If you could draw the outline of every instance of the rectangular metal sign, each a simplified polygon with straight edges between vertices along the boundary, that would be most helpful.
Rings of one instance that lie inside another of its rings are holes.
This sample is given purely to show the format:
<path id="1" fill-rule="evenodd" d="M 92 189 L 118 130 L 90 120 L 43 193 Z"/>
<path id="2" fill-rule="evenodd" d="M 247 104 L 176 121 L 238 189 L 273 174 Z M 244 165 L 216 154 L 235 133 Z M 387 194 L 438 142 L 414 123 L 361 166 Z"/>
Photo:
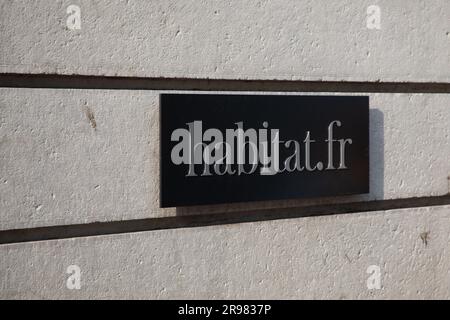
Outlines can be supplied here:
<path id="1" fill-rule="evenodd" d="M 360 194 L 369 192 L 369 98 L 365 96 L 253 95 L 218 94 L 161 94 L 160 99 L 160 207 L 168 207 L 252 201 Z"/>

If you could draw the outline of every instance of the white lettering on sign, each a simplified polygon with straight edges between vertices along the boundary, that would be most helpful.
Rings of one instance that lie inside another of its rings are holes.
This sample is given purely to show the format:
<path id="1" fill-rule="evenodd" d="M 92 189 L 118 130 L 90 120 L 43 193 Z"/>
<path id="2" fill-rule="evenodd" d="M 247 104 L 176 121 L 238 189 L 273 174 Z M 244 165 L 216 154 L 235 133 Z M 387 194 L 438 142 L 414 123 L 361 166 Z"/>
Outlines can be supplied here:
<path id="1" fill-rule="evenodd" d="M 186 124 L 188 128 L 178 128 L 171 133 L 171 141 L 178 142 L 171 150 L 171 162 L 176 165 L 188 165 L 186 176 L 190 177 L 199 175 L 195 171 L 195 165 L 203 165 L 202 177 L 212 175 L 211 166 L 216 175 L 253 174 L 259 169 L 259 175 L 273 175 L 284 172 L 303 171 L 341 170 L 348 169 L 346 161 L 346 152 L 349 146 L 354 142 L 348 138 L 335 139 L 335 130 L 343 125 L 340 120 L 336 120 L 329 123 L 326 142 L 328 147 L 328 156 L 326 169 L 322 161 L 312 164 L 311 155 L 312 146 L 317 142 L 310 131 L 305 132 L 305 138 L 300 141 L 292 140 L 280 141 L 280 129 L 269 129 L 269 123 L 266 121 L 262 123 L 262 128 L 250 128 L 244 129 L 244 122 L 235 122 L 236 128 L 227 129 L 223 132 L 215 128 L 209 128 L 203 132 L 203 121 L 194 121 Z M 290 154 L 280 164 L 280 147 Z M 336 145 L 339 149 L 339 160 L 337 168 L 334 157 L 334 152 Z M 300 154 L 303 148 L 304 154 Z"/>

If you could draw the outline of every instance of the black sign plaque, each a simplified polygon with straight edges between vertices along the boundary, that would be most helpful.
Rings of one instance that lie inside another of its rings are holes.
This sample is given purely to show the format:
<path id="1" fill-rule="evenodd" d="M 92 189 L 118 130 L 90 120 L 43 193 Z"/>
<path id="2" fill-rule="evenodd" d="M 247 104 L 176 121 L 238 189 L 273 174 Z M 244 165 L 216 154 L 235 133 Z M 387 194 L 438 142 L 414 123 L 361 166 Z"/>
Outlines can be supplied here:
<path id="1" fill-rule="evenodd" d="M 369 193 L 369 97 L 363 96 L 259 95 L 215 94 L 161 94 L 160 102 L 160 207 L 168 207 L 239 202 L 357 194 Z"/>

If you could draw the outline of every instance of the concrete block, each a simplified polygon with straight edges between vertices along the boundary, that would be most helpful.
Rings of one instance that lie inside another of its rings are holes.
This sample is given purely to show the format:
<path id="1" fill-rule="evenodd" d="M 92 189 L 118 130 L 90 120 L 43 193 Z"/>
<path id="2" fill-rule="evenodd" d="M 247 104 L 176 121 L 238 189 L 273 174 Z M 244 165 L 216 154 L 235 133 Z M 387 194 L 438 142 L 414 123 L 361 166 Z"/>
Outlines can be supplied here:
<path id="1" fill-rule="evenodd" d="M 448 243 L 450 236 L 450 206 L 442 206 L 342 215 L 304 218 L 187 229 L 166 230 L 131 234 L 7 245 L 0 246 L 0 298 L 25 298 L 80 299 L 93 298 L 212 299 L 290 299 L 294 298 L 373 299 L 450 299 L 450 253 Z M 67 281 L 71 289 L 79 278 L 80 289 L 68 290 Z M 78 267 L 80 278 L 73 268 L 67 273 L 69 265 Z M 373 281 L 379 270 L 379 283 Z"/>
<path id="2" fill-rule="evenodd" d="M 246 203 L 163 209 L 159 209 L 159 126 L 158 91 L 61 90 L 49 89 L 0 89 L 0 230 L 17 229 L 46 226 L 148 218 L 261 209 L 305 206 L 309 205 L 444 195 L 449 192 L 450 156 L 450 94 L 370 94 L 370 159 L 370 195 Z"/>
<path id="3" fill-rule="evenodd" d="M 450 82 L 450 2 L 446 0 L 412 0 L 390 1 L 353 0 L 331 1 L 322 0 L 230 1 L 167 0 L 149 1 L 143 0 L 121 1 L 100 0 L 16 1 L 0 0 L 0 73 L 32 73 L 171 78 L 249 79 L 412 82 Z"/>

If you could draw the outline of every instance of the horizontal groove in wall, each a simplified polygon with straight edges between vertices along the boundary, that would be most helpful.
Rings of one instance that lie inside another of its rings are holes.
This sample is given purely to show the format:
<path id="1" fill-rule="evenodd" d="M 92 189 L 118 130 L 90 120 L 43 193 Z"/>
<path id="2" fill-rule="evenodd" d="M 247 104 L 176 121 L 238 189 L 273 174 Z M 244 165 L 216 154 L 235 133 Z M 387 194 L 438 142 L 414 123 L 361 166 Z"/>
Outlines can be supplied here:
<path id="1" fill-rule="evenodd" d="M 318 216 L 389 210 L 414 208 L 445 205 L 450 205 L 450 195 L 431 197 L 397 199 L 393 200 L 385 200 L 316 206 L 297 208 L 282 208 L 230 213 L 218 214 L 182 216 L 122 221 L 103 222 L 86 224 L 44 227 L 27 229 L 0 231 L 0 245 L 18 243 L 74 238 L 130 233 L 183 228 L 188 228 L 252 222 L 299 218 L 311 216 Z"/>
<path id="2" fill-rule="evenodd" d="M 273 91 L 296 92 L 361 92 L 400 93 L 450 93 L 450 83 L 372 82 L 320 81 L 254 80 L 231 80 L 209 79 L 191 79 L 157 78 L 112 77 L 94 76 L 64 75 L 36 74 L 0 74 L 0 87 L 13 88 L 44 88 L 67 89 L 94 89 L 117 90 L 163 90 L 216 91 Z"/>

